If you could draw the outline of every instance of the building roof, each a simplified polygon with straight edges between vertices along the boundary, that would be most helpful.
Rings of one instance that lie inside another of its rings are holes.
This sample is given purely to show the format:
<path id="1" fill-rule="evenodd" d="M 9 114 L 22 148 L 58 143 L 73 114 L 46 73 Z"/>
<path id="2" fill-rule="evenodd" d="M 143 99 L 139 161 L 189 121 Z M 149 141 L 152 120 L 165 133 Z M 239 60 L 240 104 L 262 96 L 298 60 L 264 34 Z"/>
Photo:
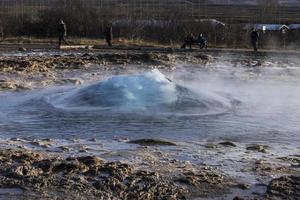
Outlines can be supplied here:
<path id="1" fill-rule="evenodd" d="M 289 29 L 294 30 L 300 30 L 300 24 L 291 24 L 287 27 L 289 27 Z"/>
<path id="2" fill-rule="evenodd" d="M 250 29 L 254 28 L 258 30 L 274 31 L 280 30 L 284 28 L 286 29 L 290 29 L 290 27 L 286 25 L 282 24 L 248 24 L 243 28 L 246 29 Z"/>

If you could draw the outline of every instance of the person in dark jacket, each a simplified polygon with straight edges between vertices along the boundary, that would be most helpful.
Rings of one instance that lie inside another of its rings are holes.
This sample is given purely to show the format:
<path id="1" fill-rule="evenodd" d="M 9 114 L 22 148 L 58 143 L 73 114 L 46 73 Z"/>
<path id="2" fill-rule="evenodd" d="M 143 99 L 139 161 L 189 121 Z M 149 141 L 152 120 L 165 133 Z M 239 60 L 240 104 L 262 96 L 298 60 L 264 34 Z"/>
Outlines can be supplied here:
<path id="1" fill-rule="evenodd" d="M 193 34 L 194 33 L 191 33 L 186 37 L 185 42 L 181 47 L 182 48 L 186 48 L 186 46 L 189 46 L 191 50 L 192 46 L 192 45 L 196 44 L 195 43 L 195 38 Z"/>
<path id="2" fill-rule="evenodd" d="M 111 41 L 113 37 L 112 31 L 112 27 L 111 24 L 107 24 L 106 28 L 105 28 L 104 32 L 106 39 L 106 43 L 110 46 L 112 46 Z"/>
<path id="3" fill-rule="evenodd" d="M 207 39 L 201 34 L 199 34 L 196 40 L 195 39 L 195 43 L 199 46 L 200 49 L 207 48 Z"/>
<path id="4" fill-rule="evenodd" d="M 59 42 L 59 48 L 61 45 L 62 41 L 66 43 L 66 44 L 70 44 L 65 40 L 65 38 L 67 35 L 67 29 L 66 25 L 63 20 L 60 20 L 59 26 L 58 26 Z"/>
<path id="5" fill-rule="evenodd" d="M 258 44 L 259 34 L 257 30 L 253 29 L 250 35 L 251 43 L 252 46 L 255 52 L 257 52 L 258 48 Z"/>

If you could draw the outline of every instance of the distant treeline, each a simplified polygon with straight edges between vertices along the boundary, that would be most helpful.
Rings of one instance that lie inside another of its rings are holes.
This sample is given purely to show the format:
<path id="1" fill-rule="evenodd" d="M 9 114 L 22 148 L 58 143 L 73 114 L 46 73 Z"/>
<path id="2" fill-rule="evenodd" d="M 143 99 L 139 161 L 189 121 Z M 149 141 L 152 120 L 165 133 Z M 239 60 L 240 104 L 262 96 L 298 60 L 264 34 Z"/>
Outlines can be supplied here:
<path id="1" fill-rule="evenodd" d="M 72 0 L 72 3 L 65 4 L 60 6 L 50 6 L 37 11 L 34 16 L 23 13 L 17 15 L 3 14 L 0 17 L 0 37 L 23 36 L 27 36 L 43 38 L 57 37 L 57 29 L 60 18 L 64 20 L 67 26 L 69 36 L 91 38 L 104 38 L 103 30 L 107 23 L 113 23 L 113 34 L 115 39 L 119 37 L 136 40 L 145 40 L 154 41 L 162 43 L 175 43 L 182 42 L 187 34 L 193 32 L 196 36 L 201 33 L 208 39 L 210 45 L 217 46 L 244 47 L 249 47 L 249 30 L 245 29 L 245 24 L 230 23 L 224 24 L 216 20 L 203 20 L 193 18 L 188 12 L 180 10 L 180 8 L 174 7 L 172 12 L 164 13 L 164 17 L 155 18 L 151 18 L 143 16 L 141 12 L 136 11 L 131 13 L 126 13 L 128 10 L 121 11 L 120 8 L 114 10 L 113 6 L 111 9 L 87 6 L 80 0 Z M 280 34 L 272 34 L 268 33 L 261 37 L 261 44 L 265 46 L 282 46 L 283 42 Z M 299 48 L 300 41 L 298 33 L 294 33 L 284 40 L 286 46 L 292 46 L 295 48 Z"/>
<path id="2" fill-rule="evenodd" d="M 189 14 L 180 10 L 180 7 L 174 7 L 173 11 L 158 17 L 149 18 L 149 16 L 143 16 L 141 12 L 135 11 L 127 14 L 128 10 L 124 8 L 124 12 L 119 8 L 115 10 L 113 6 L 111 9 L 95 7 L 96 8 L 83 4 L 81 0 L 73 0 L 72 3 L 61 6 L 54 6 L 45 8 L 42 10 L 37 11 L 34 17 L 28 15 L 27 12 L 17 15 L 0 16 L 0 31 L 5 37 L 16 36 L 49 37 L 57 37 L 57 27 L 60 19 L 64 20 L 67 25 L 68 33 L 69 36 L 79 37 L 98 38 L 104 37 L 103 30 L 107 23 L 113 23 L 113 32 L 114 38 L 121 37 L 131 39 L 137 39 L 154 40 L 160 42 L 175 42 L 182 41 L 185 36 L 191 31 L 196 34 L 205 32 L 208 37 L 216 37 L 212 27 L 207 27 L 207 23 L 199 23 L 192 18 Z"/>

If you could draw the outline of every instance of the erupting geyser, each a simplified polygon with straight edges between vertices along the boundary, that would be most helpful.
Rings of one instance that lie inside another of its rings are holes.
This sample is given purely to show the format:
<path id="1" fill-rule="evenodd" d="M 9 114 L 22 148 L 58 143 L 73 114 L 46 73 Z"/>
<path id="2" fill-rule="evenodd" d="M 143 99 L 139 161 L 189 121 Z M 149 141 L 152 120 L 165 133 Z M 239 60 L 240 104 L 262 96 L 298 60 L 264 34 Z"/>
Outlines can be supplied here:
<path id="1" fill-rule="evenodd" d="M 87 107 L 95 109 L 104 108 L 115 108 L 128 110 L 141 109 L 148 109 L 154 111 L 176 112 L 177 111 L 183 112 L 187 114 L 204 114 L 210 111 L 214 112 L 221 109 L 228 108 L 228 105 L 223 97 L 216 99 L 215 95 L 211 97 L 207 95 L 197 93 L 185 87 L 181 86 L 170 80 L 158 70 L 154 70 L 142 74 L 132 75 L 127 75 L 115 76 L 101 82 L 71 92 L 58 99 L 55 104 L 65 108 L 87 108 Z"/>
<path id="2" fill-rule="evenodd" d="M 177 100 L 176 89 L 176 85 L 170 81 L 161 73 L 157 70 L 153 70 L 153 71 L 138 75 L 131 75 L 117 76 L 110 78 L 107 80 L 87 87 L 80 90 L 66 99 L 70 106 L 79 106 L 112 107 L 143 107 L 154 106 L 162 104 L 169 104 L 174 102 Z"/>

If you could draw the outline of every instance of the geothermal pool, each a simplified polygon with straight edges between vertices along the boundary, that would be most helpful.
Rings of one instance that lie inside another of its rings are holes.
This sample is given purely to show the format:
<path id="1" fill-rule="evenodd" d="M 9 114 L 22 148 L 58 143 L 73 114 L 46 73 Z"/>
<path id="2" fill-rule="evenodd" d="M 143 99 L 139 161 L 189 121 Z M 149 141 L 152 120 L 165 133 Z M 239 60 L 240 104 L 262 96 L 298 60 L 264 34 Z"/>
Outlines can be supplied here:
<path id="1" fill-rule="evenodd" d="M 226 173 L 242 179 L 251 184 L 263 181 L 257 179 L 257 175 L 241 171 L 248 164 L 242 159 L 267 159 L 272 163 L 278 157 L 299 154 L 300 134 L 300 69 L 298 64 L 290 65 L 282 65 L 266 60 L 263 66 L 245 66 L 221 61 L 205 66 L 201 66 L 178 63 L 175 70 L 153 69 L 142 68 L 133 65 L 130 70 L 114 71 L 109 71 L 97 79 L 93 78 L 79 86 L 50 86 L 45 88 L 15 92 L 4 91 L 0 93 L 0 134 L 2 145 L 21 144 L 27 148 L 36 150 L 61 151 L 58 147 L 67 146 L 71 149 L 67 154 L 71 153 L 104 155 L 109 152 L 121 152 L 138 149 L 138 145 L 126 143 L 131 140 L 150 138 L 169 140 L 179 144 L 175 147 L 162 147 L 158 149 L 169 153 L 168 157 L 199 164 L 206 164 L 217 167 Z M 236 148 L 222 151 L 214 150 L 207 150 L 205 146 L 209 143 L 217 143 L 222 141 L 231 141 L 237 144 Z M 244 151 L 247 145 L 256 143 L 270 146 L 270 154 L 255 153 L 250 155 Z M 48 139 L 54 140 L 49 147 L 36 146 L 31 143 L 38 139 Z M 106 158 L 134 162 L 138 162 L 135 156 L 125 156 L 115 155 Z M 251 192 L 263 193 L 266 188 L 254 187 Z M 71 75 L 76 75 L 80 76 L 80 71 Z M 87 148 L 82 152 L 82 145 Z"/>
<path id="2" fill-rule="evenodd" d="M 120 75 L 108 75 L 101 80 L 86 83 L 81 86 L 71 87 L 66 86 L 19 92 L 2 92 L 0 100 L 0 127 L 1 137 L 25 137 L 66 139 L 72 137 L 84 138 L 111 139 L 117 137 L 139 138 L 152 137 L 164 138 L 186 142 L 198 140 L 223 139 L 242 141 L 263 141 L 267 142 L 276 141 L 292 143 L 300 143 L 299 135 L 300 103 L 299 99 L 300 85 L 300 69 L 296 67 L 288 67 L 272 66 L 259 69 L 253 68 L 239 68 L 223 65 L 216 65 L 210 68 L 199 68 L 195 66 L 178 67 L 176 71 L 168 72 L 156 70 L 147 70 L 131 72 Z"/>

